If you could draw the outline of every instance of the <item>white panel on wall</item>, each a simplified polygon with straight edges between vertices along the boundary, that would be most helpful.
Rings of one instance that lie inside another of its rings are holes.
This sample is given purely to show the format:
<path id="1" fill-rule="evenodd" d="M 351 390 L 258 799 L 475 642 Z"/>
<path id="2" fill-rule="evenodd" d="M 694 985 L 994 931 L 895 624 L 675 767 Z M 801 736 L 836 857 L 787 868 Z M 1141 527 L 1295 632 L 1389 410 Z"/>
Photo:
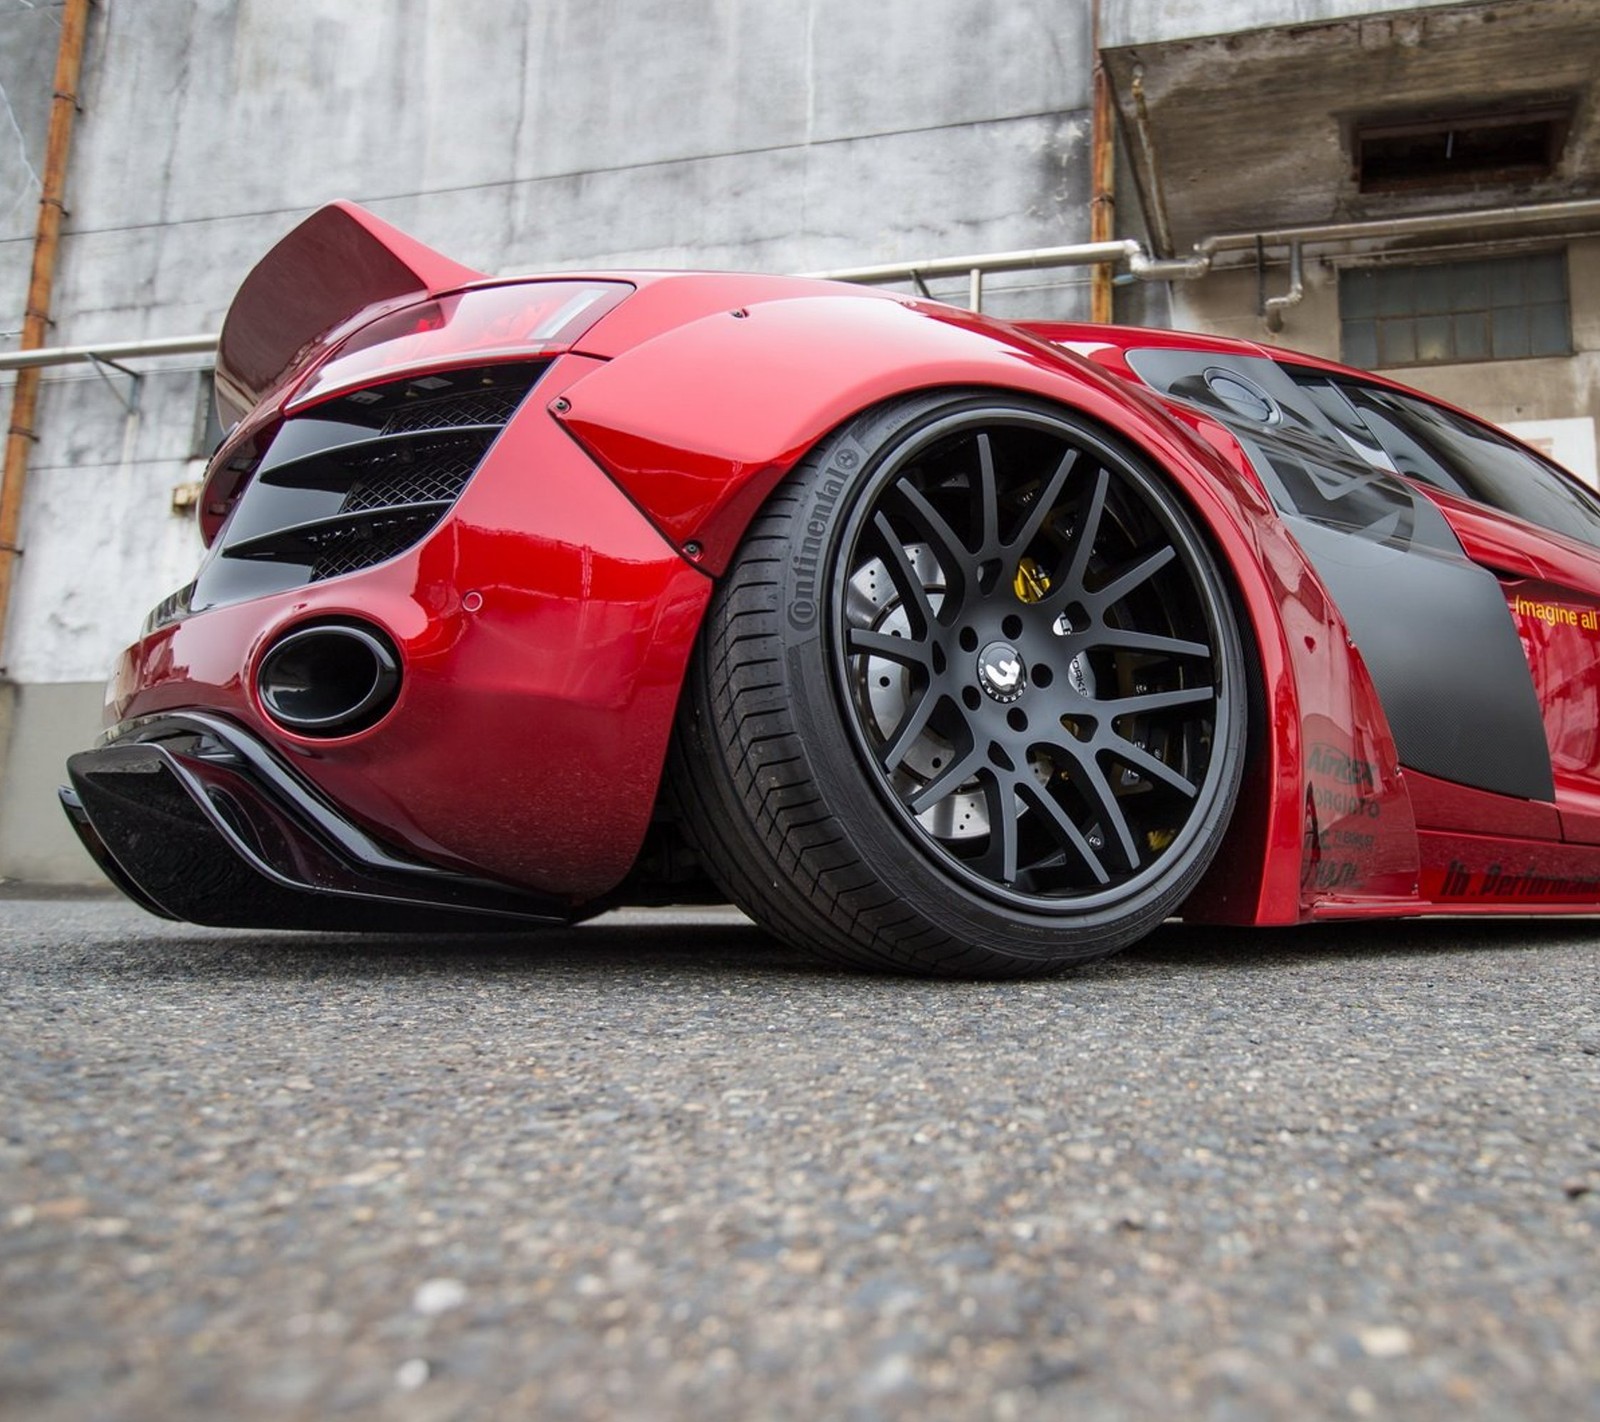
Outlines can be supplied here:
<path id="1" fill-rule="evenodd" d="M 1593 487 L 1600 488 L 1600 473 L 1597 469 L 1597 455 L 1595 421 L 1590 416 L 1554 419 L 1508 422 L 1501 425 L 1506 431 L 1570 470 Z"/>

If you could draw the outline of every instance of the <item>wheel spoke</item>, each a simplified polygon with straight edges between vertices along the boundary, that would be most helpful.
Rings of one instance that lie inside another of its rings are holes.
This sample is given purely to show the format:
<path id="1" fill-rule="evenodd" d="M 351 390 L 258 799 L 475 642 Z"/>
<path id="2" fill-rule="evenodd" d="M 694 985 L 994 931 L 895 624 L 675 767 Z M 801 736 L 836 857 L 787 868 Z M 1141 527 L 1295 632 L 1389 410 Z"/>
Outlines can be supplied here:
<path id="1" fill-rule="evenodd" d="M 1198 789 L 1189 779 L 1143 748 L 1123 737 L 1117 736 L 1111 753 L 1144 776 L 1161 782 L 1192 800 L 1198 793 Z"/>
<path id="2" fill-rule="evenodd" d="M 1018 874 L 1018 827 L 1015 809 L 1015 789 L 1012 776 L 1003 776 L 990 771 L 983 775 L 984 792 L 990 823 L 990 839 L 988 848 L 974 865 L 988 876 L 1008 885 L 1014 883 Z"/>
<path id="3" fill-rule="evenodd" d="M 1068 449 L 1045 485 L 1035 498 L 1024 522 L 1008 546 L 1021 557 L 1037 535 L 1045 519 L 1054 508 L 1064 486 L 1079 457 L 1079 451 Z"/>
<path id="4" fill-rule="evenodd" d="M 1099 886 L 1110 883 L 1110 875 L 1093 847 L 1046 788 L 1034 782 L 1028 783 L 1018 781 L 1017 792 L 1032 809 L 1042 817 L 1053 837 L 1082 861 Z"/>
<path id="5" fill-rule="evenodd" d="M 891 774 L 901 766 L 906 756 L 924 732 L 941 698 L 940 694 L 929 688 L 923 692 L 914 705 L 908 708 L 889 738 L 888 743 L 878 759 L 885 773 Z"/>
<path id="6" fill-rule="evenodd" d="M 1213 852 L 1223 822 L 1210 813 L 1237 778 L 1242 670 L 1226 597 L 1194 522 L 1158 471 L 1128 462 L 1077 422 L 1029 400 L 1003 401 L 963 395 L 902 426 L 876 462 L 844 529 L 843 559 L 832 583 L 836 688 L 845 700 L 859 762 L 906 836 L 951 878 L 991 898 L 1053 915 L 1162 913 L 1192 878 L 1185 868 Z"/>
<path id="7" fill-rule="evenodd" d="M 920 637 L 927 637 L 931 632 L 936 619 L 927 590 L 911 563 L 906 548 L 895 533 L 885 514 L 880 511 L 874 516 L 873 527 L 890 577 L 913 624 L 912 630 Z"/>
<path id="8" fill-rule="evenodd" d="M 955 759 L 921 789 L 908 803 L 912 812 L 919 815 L 951 794 L 975 772 L 985 761 L 980 749 L 975 746 Z"/>
<path id="9" fill-rule="evenodd" d="M 1095 470 L 1093 487 L 1088 505 L 1080 519 L 1073 538 L 1071 555 L 1066 572 L 1046 601 L 1064 600 L 1068 597 L 1081 595 L 1089 558 L 1099 534 L 1109 485 L 1109 472 L 1101 466 Z"/>
<path id="10" fill-rule="evenodd" d="M 1217 694 L 1216 689 L 1209 685 L 1156 692 L 1142 693 L 1120 698 L 1095 702 L 1095 708 L 1102 716 L 1113 719 L 1125 716 L 1164 710 L 1187 705 L 1195 705 L 1214 700 Z"/>
<path id="11" fill-rule="evenodd" d="M 976 439 L 979 464 L 979 495 L 981 530 L 979 545 L 979 558 L 987 556 L 999 546 L 999 492 L 996 477 L 991 437 L 987 432 L 980 432 Z"/>
<path id="12" fill-rule="evenodd" d="M 884 659 L 909 668 L 931 671 L 929 645 L 926 641 L 852 627 L 847 630 L 847 650 L 851 655 L 858 654 Z"/>
<path id="13" fill-rule="evenodd" d="M 1168 545 L 1143 559 L 1094 594 L 1093 601 L 1098 608 L 1109 608 L 1146 582 L 1176 557 L 1176 550 Z"/>
<path id="14" fill-rule="evenodd" d="M 1096 758 L 1091 757 L 1079 757 L 1075 764 L 1083 788 L 1099 813 L 1100 822 L 1114 838 L 1127 870 L 1138 869 L 1140 858 L 1136 840 L 1118 799 Z"/>
<path id="15" fill-rule="evenodd" d="M 1092 647 L 1201 658 L 1211 658 L 1212 650 L 1209 644 L 1156 634 L 1111 627 L 1099 627 L 1081 636 L 1084 644 Z"/>
<path id="16" fill-rule="evenodd" d="M 894 485 L 894 493 L 905 506 L 908 518 L 933 547 L 936 556 L 947 577 L 959 576 L 967 587 L 976 587 L 976 563 L 971 552 L 947 521 L 908 478 L 903 478 Z"/>

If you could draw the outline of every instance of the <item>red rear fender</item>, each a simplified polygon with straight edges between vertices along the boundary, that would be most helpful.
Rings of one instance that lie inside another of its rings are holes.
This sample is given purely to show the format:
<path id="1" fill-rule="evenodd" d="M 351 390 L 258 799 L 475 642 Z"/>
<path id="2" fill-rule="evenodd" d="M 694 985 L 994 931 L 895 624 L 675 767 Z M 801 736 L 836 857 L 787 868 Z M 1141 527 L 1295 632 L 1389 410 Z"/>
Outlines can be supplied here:
<path id="1" fill-rule="evenodd" d="M 866 408 L 914 390 L 989 386 L 1039 396 L 1069 406 L 1140 443 L 1169 469 L 1189 464 L 1194 443 L 1144 394 L 1109 378 L 1075 357 L 958 309 L 842 290 L 745 306 L 696 319 L 626 350 L 573 388 L 557 416 L 676 544 L 698 543 L 700 566 L 717 573 L 726 566 L 750 518 L 781 478 L 828 432 Z"/>
<path id="2" fill-rule="evenodd" d="M 1312 742 L 1330 765 L 1356 757 L 1379 768 L 1374 792 L 1388 810 L 1384 836 L 1367 836 L 1356 863 L 1340 868 L 1337 887 L 1346 897 L 1391 893 L 1414 877 L 1416 846 L 1385 723 L 1336 613 L 1246 465 L 1157 404 L 1152 397 L 1071 355 L 965 313 L 935 306 L 839 294 L 768 302 L 701 318 L 628 349 L 566 390 L 549 408 L 671 540 L 714 574 L 726 568 L 748 523 L 780 479 L 826 434 L 863 410 L 912 390 L 992 388 L 1046 398 L 1093 420 L 1164 469 L 1202 521 L 1230 574 L 1256 650 L 1263 694 L 1256 748 L 1231 843 L 1193 904 L 1196 916 L 1235 922 L 1293 922 L 1310 912 L 1320 886 L 1304 872 L 1319 846 L 1307 840 L 1308 783 L 1305 757 Z"/>

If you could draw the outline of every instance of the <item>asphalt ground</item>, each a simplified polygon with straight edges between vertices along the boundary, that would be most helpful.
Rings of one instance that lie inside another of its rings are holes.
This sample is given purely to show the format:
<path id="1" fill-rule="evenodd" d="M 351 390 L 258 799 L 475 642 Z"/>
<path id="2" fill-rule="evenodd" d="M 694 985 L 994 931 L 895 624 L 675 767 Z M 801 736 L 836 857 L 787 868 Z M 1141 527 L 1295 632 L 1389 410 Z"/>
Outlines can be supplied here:
<path id="1" fill-rule="evenodd" d="M 1054 980 L 992 985 L 856 977 L 799 960 L 731 913 L 638 914 L 522 941 L 224 933 L 164 925 L 117 900 L 0 900 L 0 1412 L 6 1419 L 171 1418 L 1576 1418 L 1600 1416 L 1600 1012 L 1600 922 L 1399 924 L 1253 933 L 1169 929 L 1114 962 Z"/>

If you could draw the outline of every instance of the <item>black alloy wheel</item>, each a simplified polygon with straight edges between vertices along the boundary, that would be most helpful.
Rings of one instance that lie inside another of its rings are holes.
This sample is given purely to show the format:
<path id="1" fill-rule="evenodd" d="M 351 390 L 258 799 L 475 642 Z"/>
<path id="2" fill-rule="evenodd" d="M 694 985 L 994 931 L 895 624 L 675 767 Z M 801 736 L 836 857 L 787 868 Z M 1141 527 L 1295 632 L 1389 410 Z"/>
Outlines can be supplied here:
<path id="1" fill-rule="evenodd" d="M 1103 956 L 1142 935 L 1179 905 L 1217 851 L 1237 790 L 1244 753 L 1245 659 L 1225 582 L 1192 514 L 1149 462 L 1063 409 L 1001 392 L 912 396 L 866 415 L 828 440 L 786 481 L 747 538 L 715 597 L 680 723 L 676 776 L 692 833 L 724 890 L 776 934 L 865 965 L 986 974 L 1033 972 Z"/>

